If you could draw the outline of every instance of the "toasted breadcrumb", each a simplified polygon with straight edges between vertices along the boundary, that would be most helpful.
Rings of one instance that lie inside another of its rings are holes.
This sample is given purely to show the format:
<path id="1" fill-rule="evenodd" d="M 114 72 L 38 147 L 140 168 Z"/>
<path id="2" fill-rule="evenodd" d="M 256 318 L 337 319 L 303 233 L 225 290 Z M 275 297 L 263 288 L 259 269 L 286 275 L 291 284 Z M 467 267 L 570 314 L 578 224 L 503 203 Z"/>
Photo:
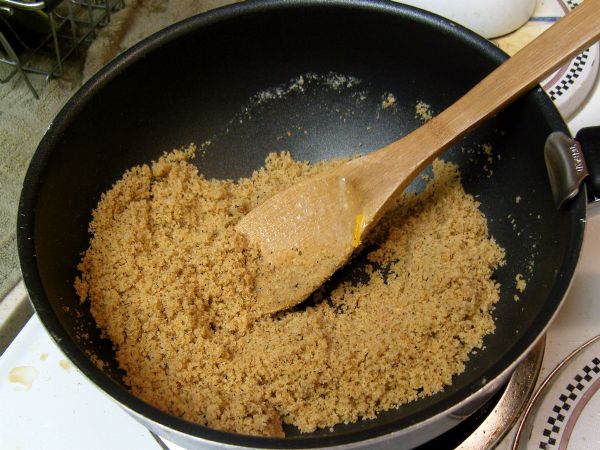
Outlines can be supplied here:
<path id="1" fill-rule="evenodd" d="M 518 273 L 515 278 L 516 284 L 516 289 L 521 293 L 523 293 L 525 291 L 527 283 L 522 274 Z"/>
<path id="2" fill-rule="evenodd" d="M 495 330 L 491 312 L 499 297 L 499 286 L 492 278 L 493 271 L 503 262 L 504 252 L 488 235 L 486 221 L 473 197 L 464 193 L 456 166 L 436 160 L 433 167 L 434 177 L 422 194 L 406 194 L 367 239 L 376 248 L 368 254 L 367 282 L 355 285 L 343 283 L 334 288 L 328 299 L 313 306 L 264 317 L 251 317 L 255 279 L 260 268 L 260 256 L 233 227 L 251 209 L 293 183 L 340 163 L 331 162 L 315 165 L 294 161 L 288 153 L 270 154 L 263 169 L 240 181 L 206 180 L 189 161 L 195 150 L 191 148 L 172 152 L 153 163 L 132 168 L 101 198 L 89 227 L 93 237 L 80 265 L 75 287 L 82 301 L 88 301 L 97 325 L 116 347 L 116 356 L 133 394 L 161 409 L 188 420 L 223 430 L 254 435 L 283 436 L 283 424 L 293 424 L 303 432 L 374 417 L 377 413 L 443 390 L 464 368 L 471 351 L 482 346 L 482 338 Z"/>
<path id="3" fill-rule="evenodd" d="M 415 109 L 415 118 L 420 118 L 423 122 L 427 122 L 432 119 L 433 115 L 433 113 L 430 105 L 422 101 L 418 101 L 416 104 Z"/>
<path id="4" fill-rule="evenodd" d="M 384 96 L 381 106 L 383 109 L 387 109 L 396 104 L 396 98 L 393 93 L 389 93 Z"/>

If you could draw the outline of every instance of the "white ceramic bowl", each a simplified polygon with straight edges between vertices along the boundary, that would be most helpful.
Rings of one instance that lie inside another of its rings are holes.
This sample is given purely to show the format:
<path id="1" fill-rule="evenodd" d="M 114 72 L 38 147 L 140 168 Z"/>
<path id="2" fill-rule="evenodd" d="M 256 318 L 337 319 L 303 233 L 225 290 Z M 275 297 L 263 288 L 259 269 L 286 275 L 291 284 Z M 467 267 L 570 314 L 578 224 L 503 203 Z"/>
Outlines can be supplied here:
<path id="1" fill-rule="evenodd" d="M 452 20 L 470 29 L 487 38 L 502 36 L 515 30 L 521 26 L 531 17 L 536 5 L 536 0 L 403 0 L 397 2 L 407 4 L 427 10 Z"/>

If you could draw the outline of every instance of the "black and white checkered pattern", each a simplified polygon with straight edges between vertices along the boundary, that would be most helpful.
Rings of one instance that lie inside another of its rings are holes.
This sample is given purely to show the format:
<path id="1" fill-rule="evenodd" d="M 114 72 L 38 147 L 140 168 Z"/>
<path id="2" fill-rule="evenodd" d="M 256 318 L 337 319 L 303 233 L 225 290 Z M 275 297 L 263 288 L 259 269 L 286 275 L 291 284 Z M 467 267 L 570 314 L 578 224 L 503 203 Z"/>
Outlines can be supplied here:
<path id="1" fill-rule="evenodd" d="M 577 6 L 579 5 L 580 1 L 581 0 L 566 0 L 566 3 L 568 7 L 572 10 Z"/>
<path id="2" fill-rule="evenodd" d="M 548 91 L 548 94 L 552 100 L 555 100 L 568 90 L 575 81 L 580 75 L 583 70 L 590 53 L 590 49 L 586 49 L 576 57 L 575 57 L 571 63 L 567 73 L 558 84 Z"/>
<path id="3" fill-rule="evenodd" d="M 582 72 L 590 54 L 590 50 L 586 49 L 573 60 L 570 65 L 567 74 L 562 78 L 558 84 L 554 86 L 547 92 L 551 99 L 554 101 L 566 92 L 575 82 Z M 572 10 L 576 8 L 580 4 L 581 0 L 566 0 L 566 5 Z"/>
<path id="4" fill-rule="evenodd" d="M 548 417 L 546 426 L 543 431 L 544 440 L 540 441 L 538 449 L 547 450 L 557 445 L 557 438 L 564 423 L 568 412 L 574 404 L 575 401 L 584 390 L 587 384 L 593 379 L 592 372 L 596 374 L 600 373 L 600 359 L 596 357 L 592 360 L 590 364 L 585 365 L 581 370 L 566 387 L 564 391 L 559 397 L 558 401 L 554 406 L 552 410 L 553 414 Z"/>

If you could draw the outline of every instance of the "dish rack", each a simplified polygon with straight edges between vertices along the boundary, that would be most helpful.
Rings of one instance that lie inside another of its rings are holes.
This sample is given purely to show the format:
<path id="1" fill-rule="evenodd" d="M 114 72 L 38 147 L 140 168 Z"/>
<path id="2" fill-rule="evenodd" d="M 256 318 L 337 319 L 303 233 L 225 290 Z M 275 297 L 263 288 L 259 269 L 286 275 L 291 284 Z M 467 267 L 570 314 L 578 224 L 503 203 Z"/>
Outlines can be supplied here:
<path id="1" fill-rule="evenodd" d="M 95 36 L 98 29 L 110 22 L 111 14 L 124 6 L 124 0 L 0 0 L 0 65 L 8 66 L 8 73 L 4 71 L 0 72 L 0 83 L 7 83 L 17 75 L 22 77 L 25 83 L 35 98 L 40 98 L 31 82 L 29 75 L 39 75 L 44 77 L 45 81 L 62 76 L 65 60 L 90 43 Z"/>

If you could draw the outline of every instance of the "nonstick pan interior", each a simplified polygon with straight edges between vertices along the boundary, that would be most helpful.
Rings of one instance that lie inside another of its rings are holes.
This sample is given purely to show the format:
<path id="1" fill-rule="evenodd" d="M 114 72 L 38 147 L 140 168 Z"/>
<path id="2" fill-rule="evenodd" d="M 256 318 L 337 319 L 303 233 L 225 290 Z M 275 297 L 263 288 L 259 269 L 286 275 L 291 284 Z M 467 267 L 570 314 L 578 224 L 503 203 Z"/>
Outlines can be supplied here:
<path id="1" fill-rule="evenodd" d="M 485 349 L 473 355 L 465 370 L 444 392 L 381 414 L 379 418 L 301 436 L 291 427 L 285 440 L 252 438 L 211 430 L 169 416 L 132 397 L 123 386 L 110 343 L 99 337 L 86 304 L 80 305 L 72 286 L 78 262 L 89 241 L 87 226 L 99 197 L 131 166 L 156 159 L 162 152 L 191 143 L 212 142 L 195 161 L 207 177 L 232 178 L 250 175 L 271 151 L 290 150 L 295 158 L 313 161 L 371 151 L 403 135 L 423 122 L 414 109 L 419 100 L 429 104 L 434 113 L 447 107 L 506 57 L 490 43 L 441 18 L 392 3 L 354 1 L 316 2 L 266 2 L 231 7 L 194 18 L 159 33 L 118 58 L 77 93 L 50 127 L 32 161 L 24 185 L 19 212 L 19 251 L 24 278 L 37 314 L 63 350 L 91 380 L 128 408 L 168 427 L 217 441 L 256 446 L 311 447 L 346 443 L 371 438 L 420 423 L 451 408 L 503 374 L 539 336 L 559 306 L 572 275 L 582 239 L 585 200 L 581 194 L 560 213 L 554 208 L 543 160 L 543 144 L 549 132 L 566 129 L 557 111 L 539 88 L 450 148 L 443 158 L 460 164 L 465 190 L 476 196 L 489 220 L 490 232 L 507 251 L 507 265 L 499 269 L 496 276 L 503 290 L 495 312 L 497 331 L 485 340 Z M 528 281 L 524 293 L 514 290 L 517 273 Z M 109 363 L 102 372 L 90 360 L 90 354 Z M 382 102 L 390 92 L 397 101 L 390 108 L 382 108 Z M 483 149 L 490 144 L 491 155 Z"/>

